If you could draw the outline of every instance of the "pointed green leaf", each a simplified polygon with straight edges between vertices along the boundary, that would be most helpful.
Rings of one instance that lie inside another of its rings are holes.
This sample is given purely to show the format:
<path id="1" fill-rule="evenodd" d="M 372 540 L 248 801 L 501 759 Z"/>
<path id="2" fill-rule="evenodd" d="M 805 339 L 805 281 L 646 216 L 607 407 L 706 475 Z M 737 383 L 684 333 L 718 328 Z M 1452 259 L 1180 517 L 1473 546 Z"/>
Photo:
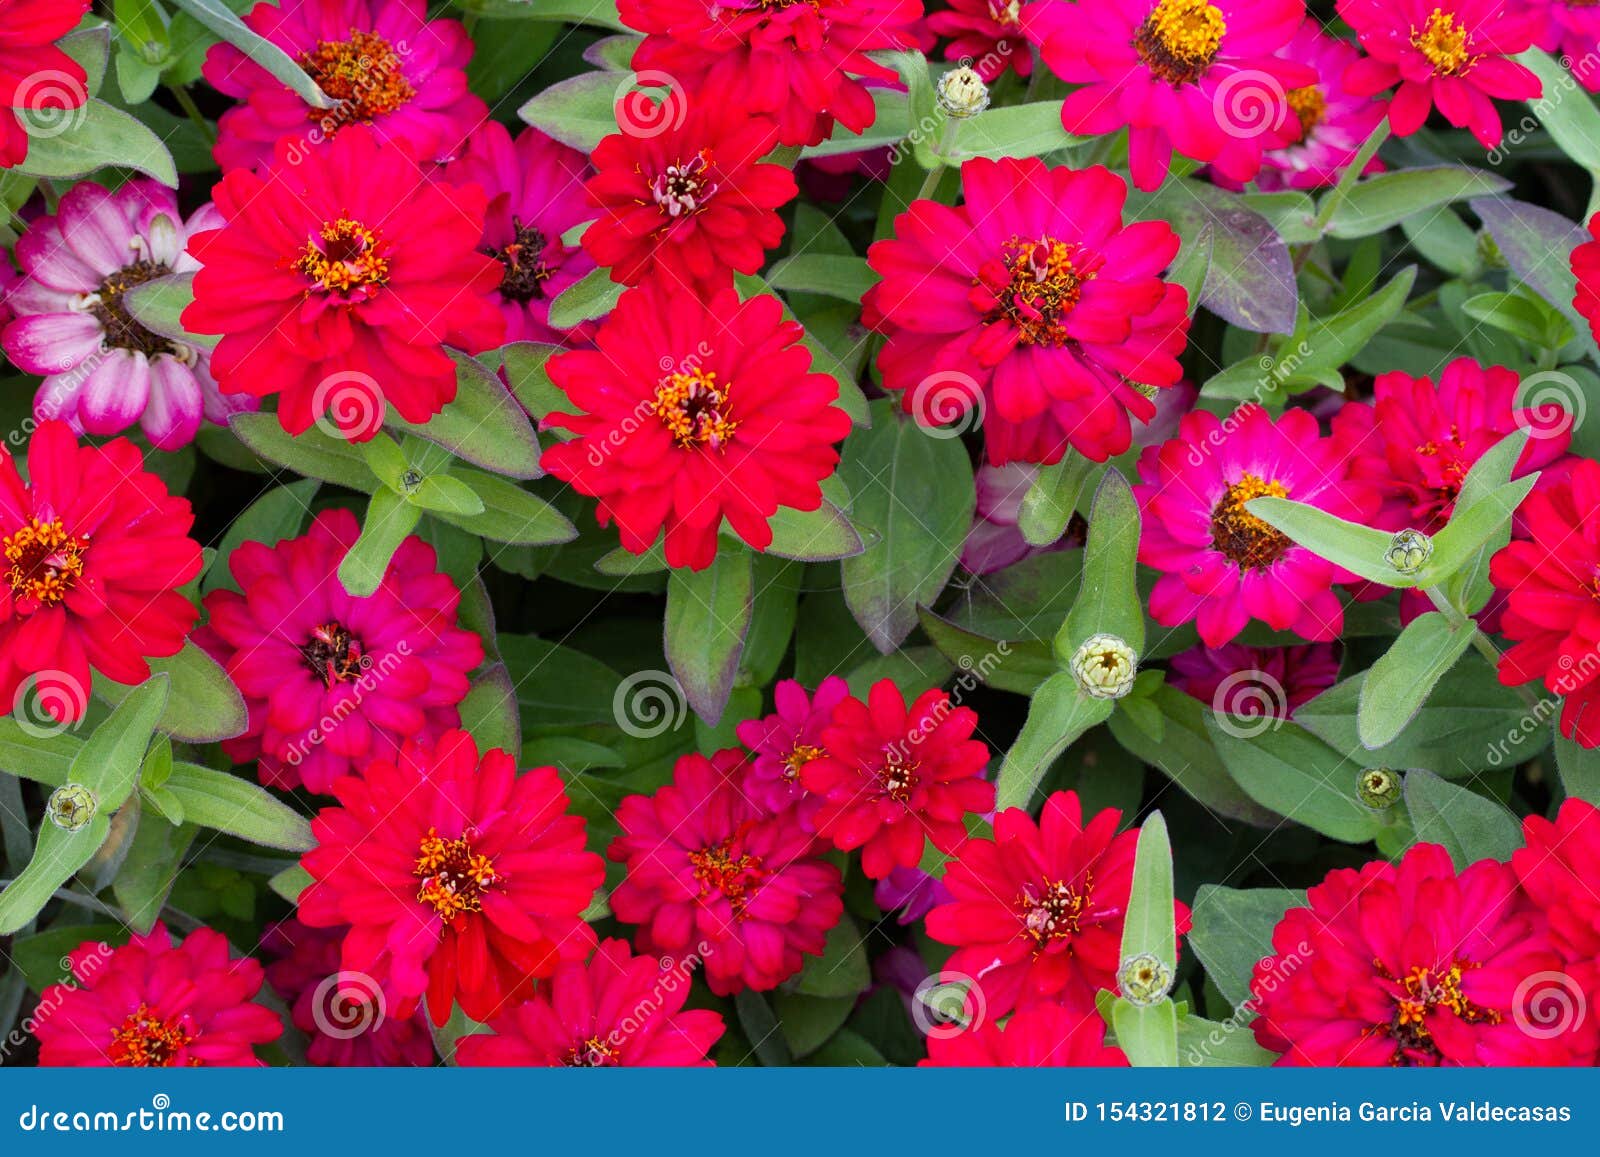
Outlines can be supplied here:
<path id="1" fill-rule="evenodd" d="M 734 549 L 722 544 L 710 566 L 698 572 L 679 567 L 669 577 L 665 626 L 665 656 L 696 716 L 714 726 L 720 718 L 730 695 L 753 614 L 754 556 L 748 549 Z"/>

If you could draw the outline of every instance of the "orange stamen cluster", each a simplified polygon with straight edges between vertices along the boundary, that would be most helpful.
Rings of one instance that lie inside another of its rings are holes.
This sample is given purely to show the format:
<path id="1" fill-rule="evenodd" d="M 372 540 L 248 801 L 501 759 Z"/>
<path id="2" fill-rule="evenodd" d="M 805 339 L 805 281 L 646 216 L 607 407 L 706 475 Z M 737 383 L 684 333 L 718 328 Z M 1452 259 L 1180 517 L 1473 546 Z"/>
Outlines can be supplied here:
<path id="1" fill-rule="evenodd" d="M 1455 13 L 1435 8 L 1422 28 L 1412 27 L 1410 37 L 1411 43 L 1432 65 L 1436 76 L 1458 76 L 1470 71 L 1480 58 L 1468 48 L 1469 35 L 1466 25 Z"/>
<path id="2" fill-rule="evenodd" d="M 1305 140 L 1322 121 L 1326 113 L 1326 98 L 1320 86 L 1312 85 L 1288 91 L 1286 99 L 1290 107 L 1298 119 L 1300 130 L 1300 140 Z"/>
<path id="3" fill-rule="evenodd" d="M 112 1034 L 112 1041 L 108 1054 L 111 1064 L 118 1067 L 173 1067 L 179 1052 L 193 1042 L 195 1035 L 186 1030 L 178 1017 L 161 1019 L 145 1004 L 141 1003 Z M 190 1059 L 188 1065 L 199 1066 L 199 1059 Z"/>
<path id="4" fill-rule="evenodd" d="M 1075 935 L 1079 932 L 1081 917 L 1089 902 L 1092 881 L 1086 878 L 1081 891 L 1063 881 L 1046 881 L 1038 892 L 1031 886 L 1025 886 L 1016 903 L 1023 926 L 1023 932 L 1033 940 L 1036 950 L 1041 950 L 1051 941 Z"/>
<path id="5" fill-rule="evenodd" d="M 898 803 L 904 804 L 909 802 L 917 783 L 917 771 L 920 765 L 917 761 L 907 759 L 898 752 L 888 751 L 876 774 L 881 795 Z"/>
<path id="6" fill-rule="evenodd" d="M 1214 62 L 1227 29 L 1223 12 L 1206 0 L 1160 0 L 1135 36 L 1134 46 L 1144 64 L 1158 77 L 1174 85 L 1195 83 Z"/>
<path id="7" fill-rule="evenodd" d="M 1069 341 L 1065 320 L 1081 297 L 1083 284 L 1095 275 L 1078 264 L 1079 253 L 1076 245 L 1047 237 L 1037 240 L 1014 238 L 1007 243 L 1003 256 L 1004 276 L 997 270 L 984 280 L 997 291 L 998 307 L 987 320 L 994 321 L 1006 316 L 1017 327 L 1022 343 L 1032 345 L 1061 346 Z"/>
<path id="8" fill-rule="evenodd" d="M 783 761 L 785 769 L 784 778 L 792 782 L 797 779 L 802 768 L 807 764 L 822 757 L 825 753 L 822 749 L 815 746 L 797 743 Z"/>
<path id="9" fill-rule="evenodd" d="M 419 902 L 430 905 L 447 924 L 466 914 L 481 911 L 483 895 L 492 887 L 504 881 L 504 877 L 498 874 L 490 857 L 474 852 L 472 845 L 474 833 L 470 830 L 458 838 L 448 839 L 440 836 L 432 827 L 421 841 L 413 873 L 421 881 L 417 896 Z"/>
<path id="10" fill-rule="evenodd" d="M 1434 969 L 1423 966 L 1413 967 L 1398 983 L 1404 994 L 1396 1000 L 1396 1010 L 1393 1022 L 1384 1028 L 1401 1046 L 1394 1063 L 1406 1064 L 1406 1054 L 1421 1051 L 1437 1055 L 1439 1051 L 1427 1025 L 1428 1014 L 1443 1009 L 1468 1023 L 1499 1024 L 1502 1018 L 1497 1011 L 1476 1006 L 1462 993 L 1461 984 L 1465 970 L 1478 966 L 1470 963 L 1455 962 L 1445 969 Z"/>
<path id="11" fill-rule="evenodd" d="M 670 374 L 662 379 L 654 394 L 654 410 L 680 447 L 687 448 L 705 446 L 719 451 L 732 436 L 739 424 L 728 413 L 729 384 L 718 382 L 716 373 L 696 367 Z"/>
<path id="12" fill-rule="evenodd" d="M 350 295 L 366 289 L 380 287 L 387 283 L 390 267 L 381 238 L 377 232 L 348 217 L 341 217 L 323 224 L 317 236 L 308 240 L 295 264 L 297 269 L 319 289 Z"/>
<path id="13" fill-rule="evenodd" d="M 319 41 L 315 49 L 303 53 L 298 63 L 328 96 L 344 105 L 350 118 L 366 121 L 391 112 L 412 100 L 416 92 L 404 75 L 399 56 L 389 42 L 375 33 L 352 29 L 349 39 L 341 41 Z M 313 108 L 310 114 L 314 120 L 326 114 Z"/>
<path id="14" fill-rule="evenodd" d="M 7 574 L 14 602 L 42 606 L 52 606 L 61 603 L 82 577 L 87 542 L 69 534 L 59 519 L 44 523 L 34 516 L 26 525 L 4 538 L 3 552 L 10 565 Z"/>
<path id="15" fill-rule="evenodd" d="M 744 851 L 737 846 L 737 837 L 730 838 L 690 853 L 688 857 L 695 878 L 701 885 L 700 896 L 705 897 L 713 891 L 720 892 L 730 903 L 736 918 L 742 918 L 753 893 L 767 876 L 760 857 Z"/>

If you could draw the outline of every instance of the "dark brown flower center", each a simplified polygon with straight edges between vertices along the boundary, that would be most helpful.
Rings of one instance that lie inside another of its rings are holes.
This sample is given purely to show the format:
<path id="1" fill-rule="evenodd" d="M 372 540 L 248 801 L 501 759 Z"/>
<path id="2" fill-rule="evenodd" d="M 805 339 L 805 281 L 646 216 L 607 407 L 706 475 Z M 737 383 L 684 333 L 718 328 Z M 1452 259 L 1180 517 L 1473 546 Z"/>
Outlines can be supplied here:
<path id="1" fill-rule="evenodd" d="M 371 657 L 364 654 L 361 644 L 346 627 L 336 621 L 320 625 L 313 630 L 310 638 L 298 648 L 305 666 L 329 688 L 338 683 L 354 681 L 371 665 Z"/>
<path id="2" fill-rule="evenodd" d="M 1134 46 L 1143 62 L 1155 76 L 1175 86 L 1194 83 L 1203 75 L 1217 57 L 1227 27 L 1222 11 L 1206 0 L 1160 0 L 1135 35 Z"/>
<path id="3" fill-rule="evenodd" d="M 909 802 L 917 784 L 919 763 L 893 750 L 884 753 L 884 760 L 876 772 L 880 796 L 902 804 Z"/>
<path id="4" fill-rule="evenodd" d="M 178 1017 L 161 1019 L 145 1004 L 141 1003 L 136 1011 L 128 1016 L 112 1034 L 112 1041 L 108 1054 L 111 1064 L 118 1067 L 173 1067 L 179 1053 L 196 1039 L 196 1034 L 190 1032 Z M 190 1059 L 189 1066 L 199 1066 L 199 1059 Z"/>
<path id="5" fill-rule="evenodd" d="M 44 523 L 34 516 L 27 524 L 3 539 L 3 551 L 9 566 L 6 576 L 10 586 L 14 603 L 32 606 L 52 606 L 61 603 L 82 577 L 87 540 L 70 535 L 59 519 Z"/>
<path id="6" fill-rule="evenodd" d="M 300 66 L 328 96 L 341 103 L 346 120 L 370 121 L 375 117 L 392 112 L 412 99 L 415 91 L 404 74 L 399 55 L 388 41 L 375 33 L 352 29 L 349 39 L 341 41 L 319 41 L 315 49 L 302 53 L 299 59 Z M 326 115 L 325 110 L 309 109 L 311 119 L 318 120 Z"/>
<path id="7" fill-rule="evenodd" d="M 420 843 L 413 873 L 420 881 L 417 900 L 428 905 L 448 924 L 463 914 L 481 912 L 483 895 L 492 887 L 504 881 L 504 877 L 497 873 L 492 859 L 474 851 L 473 843 L 476 833 L 470 829 L 460 837 L 449 839 L 440 836 L 432 827 Z"/>
<path id="8" fill-rule="evenodd" d="M 1245 503 L 1260 497 L 1288 497 L 1289 489 L 1280 482 L 1267 480 L 1246 472 L 1237 483 L 1230 485 L 1212 513 L 1213 547 L 1244 570 L 1264 568 L 1277 560 L 1293 545 L 1291 539 L 1245 509 Z"/>
<path id="9" fill-rule="evenodd" d="M 544 284 L 554 271 L 543 259 L 548 240 L 539 229 L 522 223 L 513 218 L 514 238 L 502 248 L 485 247 L 482 252 L 504 264 L 506 271 L 499 289 L 502 298 L 521 304 L 531 300 L 544 298 Z"/>
<path id="10" fill-rule="evenodd" d="M 108 348 L 130 350 L 152 358 L 163 353 L 179 354 L 179 348 L 168 339 L 148 330 L 128 313 L 123 296 L 129 289 L 172 273 L 165 264 L 141 259 L 109 275 L 88 300 L 87 310 L 100 324 L 104 332 L 103 343 Z"/>

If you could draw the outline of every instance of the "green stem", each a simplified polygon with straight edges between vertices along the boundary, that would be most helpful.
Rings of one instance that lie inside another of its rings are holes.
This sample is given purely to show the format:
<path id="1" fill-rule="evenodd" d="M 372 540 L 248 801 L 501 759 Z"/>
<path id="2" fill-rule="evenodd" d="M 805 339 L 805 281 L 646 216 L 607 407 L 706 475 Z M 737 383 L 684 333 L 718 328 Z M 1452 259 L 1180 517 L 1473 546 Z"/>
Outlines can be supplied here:
<path id="1" fill-rule="evenodd" d="M 1456 606 L 1436 587 L 1423 587 L 1422 589 L 1437 610 L 1449 620 L 1453 629 L 1471 630 L 1471 645 L 1482 655 L 1492 668 L 1498 668 L 1502 655 L 1493 642 L 1479 628 L 1477 623 Z M 1537 699 L 1526 685 L 1518 685 L 1515 689 L 1528 707 L 1537 707 Z"/>
<path id="2" fill-rule="evenodd" d="M 1345 169 L 1335 187 L 1324 197 L 1322 205 L 1313 224 L 1313 230 L 1319 238 L 1325 233 L 1338 207 L 1390 134 L 1389 120 L 1385 117 L 1372 132 L 1355 157 Z"/>
<path id="3" fill-rule="evenodd" d="M 932 199 L 946 167 L 942 160 L 936 160 L 926 175 L 913 200 Z M 942 158 L 954 141 L 957 119 L 946 115 L 935 150 L 936 157 Z"/>
<path id="4" fill-rule="evenodd" d="M 184 86 L 169 83 L 166 87 L 191 121 L 199 129 L 209 146 L 215 146 L 217 139 L 216 127 L 206 119 Z"/>

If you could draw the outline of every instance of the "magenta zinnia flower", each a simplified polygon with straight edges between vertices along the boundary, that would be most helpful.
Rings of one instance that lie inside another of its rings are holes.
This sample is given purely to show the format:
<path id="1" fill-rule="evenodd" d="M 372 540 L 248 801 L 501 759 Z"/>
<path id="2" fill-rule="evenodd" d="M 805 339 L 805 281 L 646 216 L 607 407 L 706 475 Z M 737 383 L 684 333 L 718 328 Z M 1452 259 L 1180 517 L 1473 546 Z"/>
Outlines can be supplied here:
<path id="1" fill-rule="evenodd" d="M 1106 1045 L 1106 1022 L 1095 1009 L 1072 1009 L 1056 1004 L 1038 1004 L 1014 1013 L 1003 1025 L 992 1019 L 964 1031 L 942 1031 L 928 1037 L 928 1058 L 918 1063 L 924 1067 L 1129 1067 L 1127 1057 L 1118 1047 Z"/>
<path id="2" fill-rule="evenodd" d="M 1231 181 L 1248 182 L 1261 168 L 1263 149 L 1289 143 L 1298 126 L 1286 92 L 1315 83 L 1316 75 L 1308 66 L 1277 55 L 1306 17 L 1303 0 L 1098 0 L 1092 3 L 1038 5 L 1029 30 L 1042 39 L 1042 58 L 1061 79 L 1080 86 L 1068 95 L 1061 115 L 1067 133 L 1098 136 L 1129 127 L 1129 160 L 1135 185 L 1148 191 L 1157 188 L 1168 173 L 1173 151 L 1213 167 Z"/>
<path id="3" fill-rule="evenodd" d="M 284 1031 L 279 1015 L 252 1001 L 263 985 L 263 967 L 253 959 L 232 959 L 226 937 L 210 928 L 196 929 L 178 946 L 160 921 L 147 934 L 133 936 L 127 945 L 114 949 L 88 941 L 69 954 L 73 982 L 50 986 L 41 993 L 41 1011 L 34 1019 L 41 1065 L 73 1067 L 181 1067 L 204 1066 L 260 1067 L 253 1047 L 276 1040 Z"/>
<path id="4" fill-rule="evenodd" d="M 1175 626 L 1194 619 L 1203 643 L 1214 648 L 1229 643 L 1254 618 L 1312 641 L 1336 639 L 1343 625 L 1343 607 L 1332 586 L 1356 577 L 1303 548 L 1244 508 L 1250 500 L 1270 496 L 1292 499 L 1352 521 L 1364 521 L 1375 501 L 1367 489 L 1344 480 L 1346 449 L 1338 438 L 1321 438 L 1315 418 L 1304 411 L 1290 410 L 1275 421 L 1264 408 L 1250 403 L 1223 420 L 1206 411 L 1193 411 L 1182 420 L 1179 437 L 1144 452 L 1138 464 L 1142 483 L 1134 488 L 1144 515 L 1139 560 L 1161 572 L 1150 599 L 1150 614 L 1162 625 Z"/>
<path id="5" fill-rule="evenodd" d="M 221 115 L 214 154 L 224 173 L 272 162 L 276 143 L 288 139 L 292 164 L 352 123 L 369 124 L 383 141 L 393 143 L 420 162 L 446 161 L 488 117 L 487 105 L 468 90 L 465 69 L 474 47 L 463 26 L 453 19 L 427 20 L 425 0 L 283 0 L 258 4 L 241 18 L 247 26 L 287 53 L 336 103 L 332 109 L 317 110 L 234 46 L 218 42 L 207 52 L 202 74 L 218 91 L 244 102 Z"/>
<path id="6" fill-rule="evenodd" d="M 155 447 L 172 451 L 192 441 L 203 418 L 224 425 L 232 413 L 258 406 L 254 398 L 223 397 L 211 376 L 209 354 L 197 346 L 152 333 L 128 314 L 122 296 L 129 290 L 154 279 L 200 268 L 184 250 L 191 234 L 218 226 L 222 219 L 209 203 L 184 220 L 175 193 L 151 180 L 137 179 L 112 192 L 93 182 L 80 182 L 62 197 L 57 214 L 32 221 L 15 249 L 25 277 L 7 293 L 7 307 L 17 315 L 0 337 L 8 356 L 22 370 L 45 377 L 34 404 L 39 419 L 60 418 L 78 434 L 112 435 L 137 423 Z"/>
<path id="7" fill-rule="evenodd" d="M 514 139 L 500 123 L 490 121 L 473 131 L 464 153 L 444 170 L 448 182 L 479 185 L 489 196 L 482 250 L 505 265 L 505 276 L 499 287 L 500 308 L 506 319 L 506 340 L 562 344 L 586 340 L 593 327 L 587 323 L 571 331 L 554 330 L 547 321 L 551 300 L 594 268 L 594 262 L 578 244 L 566 245 L 561 237 L 576 225 L 595 216 L 583 184 L 590 174 L 586 156 L 529 126 Z"/>
<path id="8" fill-rule="evenodd" d="M 1251 647 L 1232 643 L 1216 648 L 1200 645 L 1176 655 L 1169 662 L 1168 683 L 1210 707 L 1213 711 L 1241 717 L 1290 718 L 1294 710 L 1334 685 L 1339 676 L 1339 649 L 1333 642 L 1275 647 Z"/>
<path id="9" fill-rule="evenodd" d="M 1336 11 L 1355 31 L 1368 57 L 1353 64 L 1345 75 L 1345 88 L 1357 95 L 1373 95 L 1398 84 L 1389 108 L 1390 124 L 1397 136 L 1408 136 L 1421 128 L 1435 105 L 1453 126 L 1468 128 L 1487 149 L 1497 146 L 1502 140 L 1502 122 L 1492 99 L 1527 100 L 1541 96 L 1542 86 L 1531 70 L 1509 58 L 1528 49 L 1540 31 L 1540 17 L 1532 5 L 1502 0 L 1339 0 Z"/>
<path id="10" fill-rule="evenodd" d="M 928 14 L 923 24 L 930 32 L 950 40 L 943 52 L 944 59 L 969 64 L 987 82 L 991 83 L 1009 68 L 1023 78 L 1030 77 L 1033 66 L 1033 48 L 1024 23 L 1033 13 L 1021 0 L 951 0 L 948 9 Z"/>
<path id="11" fill-rule="evenodd" d="M 270 545 L 246 541 L 229 558 L 229 569 L 243 593 L 217 589 L 204 599 L 210 623 L 195 634 L 196 641 L 226 667 L 249 707 L 249 730 L 223 746 L 240 763 L 256 759 L 263 784 L 327 793 L 334 781 L 374 758 L 394 759 L 405 739 L 432 739 L 460 722 L 457 707 L 469 688 L 468 675 L 484 658 L 479 636 L 458 626 L 459 592 L 451 578 L 437 571 L 434 549 L 413 535 L 400 544 L 377 591 L 366 597 L 348 595 L 337 576 L 338 566 L 360 534 L 352 513 L 338 508 L 320 513 L 304 536 Z"/>
<path id="12" fill-rule="evenodd" d="M 1556 55 L 1568 66 L 1577 80 L 1590 92 L 1600 92 L 1600 62 L 1596 59 L 1600 51 L 1600 7 L 1592 0 L 1542 0 L 1542 28 L 1537 39 L 1539 46 Z"/>
<path id="13" fill-rule="evenodd" d="M 743 787 L 749 769 L 741 751 L 723 750 L 708 758 L 694 753 L 677 760 L 672 781 L 651 795 L 625 798 L 615 813 L 623 832 L 608 848 L 608 858 L 626 865 L 626 876 L 610 896 L 616 918 L 638 926 L 634 939 L 639 951 L 682 959 L 692 952 L 704 959 L 708 986 L 718 995 L 730 995 L 747 987 L 759 991 L 773 988 L 802 969 L 804 955 L 821 955 L 827 935 L 843 913 L 840 869 L 811 853 L 816 836 L 781 816 L 775 818 L 752 801 Z"/>
<path id="14" fill-rule="evenodd" d="M 964 201 L 958 208 L 920 199 L 895 220 L 895 235 L 870 247 L 867 261 L 882 278 L 864 298 L 864 321 L 889 336 L 877 359 L 887 389 L 903 392 L 903 406 L 926 425 L 945 424 L 979 408 L 990 463 L 1057 462 L 1069 446 L 1097 461 L 1125 452 L 1133 441 L 1132 418 L 1148 422 L 1157 412 L 1149 393 L 1178 384 L 1189 325 L 1187 293 L 1161 277 L 1179 251 L 1179 238 L 1164 221 L 1122 224 L 1127 183 L 1104 168 L 1049 168 L 1039 159 L 975 160 L 961 166 Z"/>
<path id="15" fill-rule="evenodd" d="M 492 1033 L 471 1035 L 458 1041 L 457 1060 L 463 1066 L 532 1067 L 687 1067 L 711 1065 L 708 1055 L 725 1030 L 722 1015 L 709 1009 L 683 1010 L 691 987 L 694 958 L 670 961 L 632 954 L 625 940 L 604 940 L 587 964 L 575 960 L 560 964 L 549 981 L 532 999 L 492 1018 Z"/>
<path id="16" fill-rule="evenodd" d="M 774 714 L 740 723 L 736 730 L 739 741 L 752 751 L 754 759 L 745 783 L 745 791 L 761 806 L 776 814 L 800 804 L 794 820 L 809 828 L 820 800 L 805 793 L 799 775 L 806 764 L 825 755 L 822 734 L 833 718 L 834 709 L 850 695 L 847 682 L 839 676 L 828 676 L 809 697 L 804 687 L 794 679 L 779 681 L 774 691 Z"/>

